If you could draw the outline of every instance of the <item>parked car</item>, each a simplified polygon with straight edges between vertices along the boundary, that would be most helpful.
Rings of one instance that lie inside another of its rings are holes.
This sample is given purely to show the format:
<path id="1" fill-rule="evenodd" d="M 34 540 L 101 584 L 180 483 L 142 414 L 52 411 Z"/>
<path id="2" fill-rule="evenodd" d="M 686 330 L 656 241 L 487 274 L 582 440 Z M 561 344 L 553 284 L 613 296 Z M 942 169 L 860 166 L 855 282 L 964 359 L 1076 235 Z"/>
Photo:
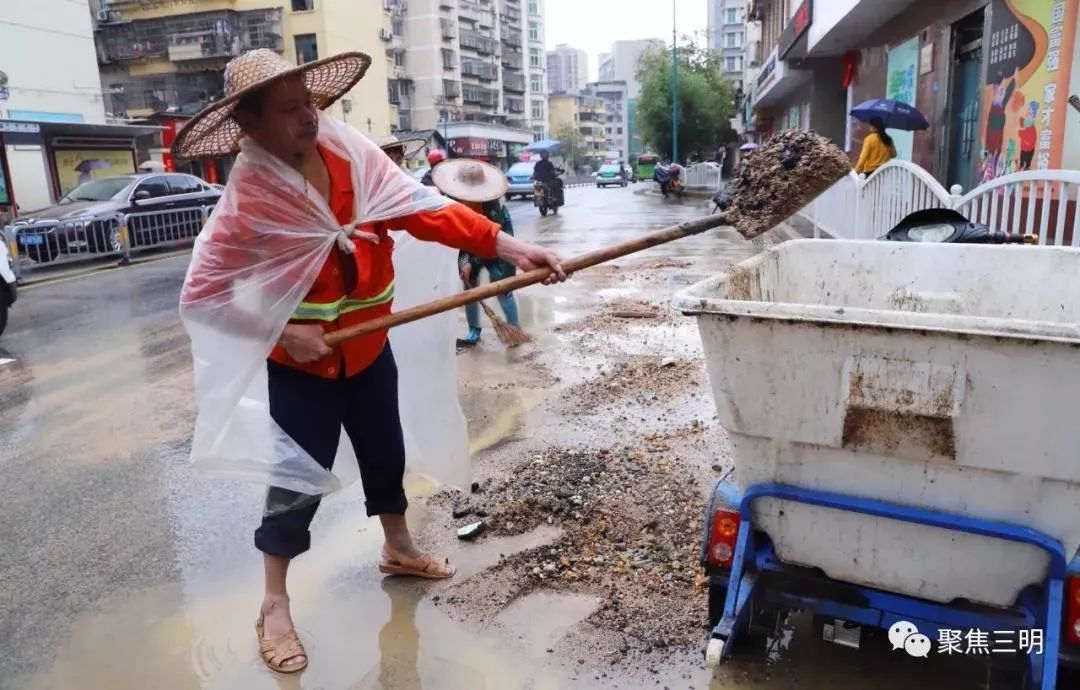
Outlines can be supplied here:
<path id="1" fill-rule="evenodd" d="M 12 223 L 17 249 L 24 256 L 35 262 L 48 262 L 61 255 L 116 252 L 121 249 L 121 217 L 133 213 L 128 225 L 132 247 L 145 246 L 196 236 L 202 226 L 201 208 L 214 206 L 221 197 L 221 191 L 192 175 L 175 173 L 150 173 L 108 177 L 78 185 L 53 206 L 21 215 Z"/>
<path id="2" fill-rule="evenodd" d="M 536 162 L 533 161 L 514 163 L 506 172 L 508 187 L 506 195 L 507 199 L 511 199 L 515 196 L 519 196 L 523 199 L 533 196 L 534 188 L 532 178 Z"/>
<path id="3" fill-rule="evenodd" d="M 606 187 L 612 185 L 617 185 L 624 188 L 628 183 L 623 167 L 619 164 L 604 164 L 596 174 L 595 178 L 597 187 Z"/>
<path id="4" fill-rule="evenodd" d="M 16 300 L 17 292 L 16 279 L 7 246 L 1 233 L 0 236 L 0 334 L 2 334 L 7 324 L 8 310 Z"/>

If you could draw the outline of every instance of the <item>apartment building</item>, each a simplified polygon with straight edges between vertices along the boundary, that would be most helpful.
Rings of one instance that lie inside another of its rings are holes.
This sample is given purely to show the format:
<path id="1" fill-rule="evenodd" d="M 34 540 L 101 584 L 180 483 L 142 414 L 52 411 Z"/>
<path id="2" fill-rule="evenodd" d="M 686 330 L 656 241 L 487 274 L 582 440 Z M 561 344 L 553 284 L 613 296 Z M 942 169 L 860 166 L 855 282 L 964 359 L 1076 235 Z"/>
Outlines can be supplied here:
<path id="1" fill-rule="evenodd" d="M 386 98 L 389 67 L 382 43 L 389 38 L 390 0 L 357 1 L 351 0 L 91 0 L 102 86 L 108 96 L 107 108 L 118 116 L 143 117 L 157 113 L 192 114 L 223 94 L 223 67 L 232 58 L 250 49 L 269 48 L 297 64 L 356 49 L 375 57 L 364 79 L 330 109 L 331 114 L 376 137 L 388 133 L 396 114 Z"/>
<path id="2" fill-rule="evenodd" d="M 394 129 L 407 130 L 440 129 L 454 155 L 475 157 L 503 165 L 514 161 L 522 148 L 533 140 L 533 104 L 543 99 L 545 92 L 532 92 L 527 76 L 532 68 L 526 66 L 526 46 L 542 41 L 542 4 L 531 2 L 524 13 L 521 0 L 407 0 L 389 0 L 391 18 L 386 53 L 394 68 L 388 84 L 389 100 L 398 108 Z"/>
<path id="3" fill-rule="evenodd" d="M 708 42 L 710 50 L 721 57 L 725 75 L 738 92 L 744 88 L 744 71 L 746 55 L 746 0 L 709 0 L 707 16 L 708 24 Z"/>
<path id="4" fill-rule="evenodd" d="M 528 65 L 526 71 L 528 75 L 528 88 L 527 101 L 528 127 L 532 132 L 534 142 L 548 138 L 547 124 L 548 120 L 547 110 L 548 88 L 547 70 L 545 54 L 546 27 L 544 9 L 544 0 L 527 0 L 527 15 L 526 36 Z"/>
<path id="5" fill-rule="evenodd" d="M 583 89 L 588 81 L 588 55 L 584 50 L 576 49 L 564 44 L 559 44 L 554 51 L 549 51 L 546 58 L 547 62 L 548 89 L 550 94 L 563 93 L 575 93 Z"/>
<path id="6" fill-rule="evenodd" d="M 630 152 L 630 141 L 631 137 L 628 89 L 628 84 L 623 81 L 601 81 L 588 84 L 584 93 L 600 99 L 603 105 L 604 151 L 618 151 L 621 158 L 626 159 Z"/>
<path id="7" fill-rule="evenodd" d="M 577 132 L 581 149 L 566 152 L 571 159 L 580 159 L 587 162 L 598 162 L 607 148 L 605 125 L 607 114 L 605 100 L 583 89 L 577 93 L 553 93 L 549 95 L 549 126 L 553 136 L 559 138 L 559 133 L 569 127 Z M 575 146 L 572 140 L 569 145 Z"/>
<path id="8" fill-rule="evenodd" d="M 92 15 L 88 0 L 37 0 L 31 2 L 0 2 L 0 226 L 12 216 L 49 205 L 79 183 L 104 175 L 133 172 L 139 162 L 139 150 L 158 130 L 152 127 L 137 127 L 115 122 L 107 113 L 108 103 L 99 77 L 92 26 Z"/>
<path id="9" fill-rule="evenodd" d="M 637 77 L 638 64 L 642 55 L 649 50 L 664 50 L 666 46 L 661 38 L 615 41 L 612 45 L 610 52 L 601 54 L 599 68 L 599 83 L 621 82 L 625 84 L 625 117 L 626 123 L 623 129 L 626 136 L 624 143 L 611 148 L 620 150 L 624 156 L 629 157 L 643 152 L 644 146 L 637 128 L 637 100 L 640 94 L 641 85 Z"/>

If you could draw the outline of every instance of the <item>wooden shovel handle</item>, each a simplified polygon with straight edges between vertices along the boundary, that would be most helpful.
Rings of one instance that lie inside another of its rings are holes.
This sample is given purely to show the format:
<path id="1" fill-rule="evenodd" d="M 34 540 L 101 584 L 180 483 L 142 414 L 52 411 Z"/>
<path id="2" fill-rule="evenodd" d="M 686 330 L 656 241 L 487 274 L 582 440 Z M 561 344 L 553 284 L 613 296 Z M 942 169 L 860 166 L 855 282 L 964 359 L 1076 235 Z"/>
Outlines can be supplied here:
<path id="1" fill-rule="evenodd" d="M 554 272 L 551 268 L 544 267 L 481 286 L 444 298 L 328 333 L 324 338 L 327 345 L 334 346 L 346 340 L 419 320 L 427 317 L 459 308 L 466 305 L 542 282 Z M 581 255 L 563 262 L 562 267 L 566 273 L 571 273 L 672 241 L 701 233 L 726 224 L 725 215 L 718 214 L 684 223 L 622 243 Z"/>

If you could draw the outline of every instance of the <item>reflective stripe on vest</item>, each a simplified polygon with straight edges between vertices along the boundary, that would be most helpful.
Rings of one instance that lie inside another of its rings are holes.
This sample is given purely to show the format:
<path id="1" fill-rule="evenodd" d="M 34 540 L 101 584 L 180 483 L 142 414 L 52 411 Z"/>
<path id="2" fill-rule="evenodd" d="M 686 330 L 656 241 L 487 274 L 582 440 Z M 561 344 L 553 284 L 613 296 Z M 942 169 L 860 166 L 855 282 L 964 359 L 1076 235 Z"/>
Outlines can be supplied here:
<path id="1" fill-rule="evenodd" d="M 394 284 L 392 281 L 382 292 L 373 297 L 365 299 L 353 299 L 343 297 L 333 302 L 325 303 L 301 302 L 291 317 L 294 320 L 304 320 L 335 321 L 343 314 L 389 303 L 394 299 Z"/>

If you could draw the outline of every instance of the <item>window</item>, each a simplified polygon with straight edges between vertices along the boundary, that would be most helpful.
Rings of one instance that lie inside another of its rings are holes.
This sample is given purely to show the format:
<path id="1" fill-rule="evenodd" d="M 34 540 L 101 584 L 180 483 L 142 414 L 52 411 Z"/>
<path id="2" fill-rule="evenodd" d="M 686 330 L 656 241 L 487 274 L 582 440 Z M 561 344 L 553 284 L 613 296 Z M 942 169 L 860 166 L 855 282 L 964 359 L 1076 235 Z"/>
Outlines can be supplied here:
<path id="1" fill-rule="evenodd" d="M 195 178 L 187 175 L 176 175 L 168 175 L 168 185 L 172 194 L 183 194 L 202 193 L 204 188 L 201 182 Z"/>
<path id="2" fill-rule="evenodd" d="M 727 72 L 738 72 L 742 71 L 742 58 L 738 56 L 730 56 L 725 59 L 725 68 Z"/>
<path id="3" fill-rule="evenodd" d="M 543 83 L 543 76 L 539 74 L 530 74 L 530 89 L 532 93 L 542 94 L 544 92 Z"/>
<path id="4" fill-rule="evenodd" d="M 155 176 L 147 179 L 136 188 L 135 194 L 137 195 L 141 192 L 148 192 L 150 198 L 169 196 L 170 193 L 165 176 Z"/>
<path id="5" fill-rule="evenodd" d="M 539 15 L 539 0 L 530 0 L 528 3 L 528 11 L 530 15 Z"/>
<path id="6" fill-rule="evenodd" d="M 302 64 L 314 61 L 318 59 L 318 52 L 316 38 L 315 34 L 302 34 L 294 36 L 294 41 L 298 64 Z"/>
<path id="7" fill-rule="evenodd" d="M 531 117 L 534 119 L 542 119 L 544 116 L 544 111 L 543 102 L 539 101 L 534 101 L 531 105 Z"/>
<path id="8" fill-rule="evenodd" d="M 622 135 L 623 133 L 623 129 L 622 127 L 618 127 L 617 129 L 617 133 L 618 135 Z"/>
<path id="9" fill-rule="evenodd" d="M 444 70 L 453 70 L 456 66 L 456 57 L 454 51 L 449 49 L 442 49 L 442 62 Z"/>
<path id="10" fill-rule="evenodd" d="M 725 47 L 730 48 L 736 48 L 741 47 L 742 41 L 741 33 L 733 32 L 729 32 L 725 34 Z"/>
<path id="11" fill-rule="evenodd" d="M 740 11 L 738 8 L 731 8 L 726 10 L 726 24 L 735 24 L 741 22 Z"/>
<path id="12" fill-rule="evenodd" d="M 292 0 L 292 11 L 297 12 L 306 11 L 310 11 L 314 9 L 314 0 Z"/>
<path id="13" fill-rule="evenodd" d="M 530 48 L 530 59 L 529 57 L 531 67 L 540 67 L 541 63 L 540 48 Z"/>
<path id="14" fill-rule="evenodd" d="M 533 41 L 540 41 L 539 30 L 539 26 L 537 22 L 531 21 L 530 20 L 528 29 L 529 39 Z"/>

